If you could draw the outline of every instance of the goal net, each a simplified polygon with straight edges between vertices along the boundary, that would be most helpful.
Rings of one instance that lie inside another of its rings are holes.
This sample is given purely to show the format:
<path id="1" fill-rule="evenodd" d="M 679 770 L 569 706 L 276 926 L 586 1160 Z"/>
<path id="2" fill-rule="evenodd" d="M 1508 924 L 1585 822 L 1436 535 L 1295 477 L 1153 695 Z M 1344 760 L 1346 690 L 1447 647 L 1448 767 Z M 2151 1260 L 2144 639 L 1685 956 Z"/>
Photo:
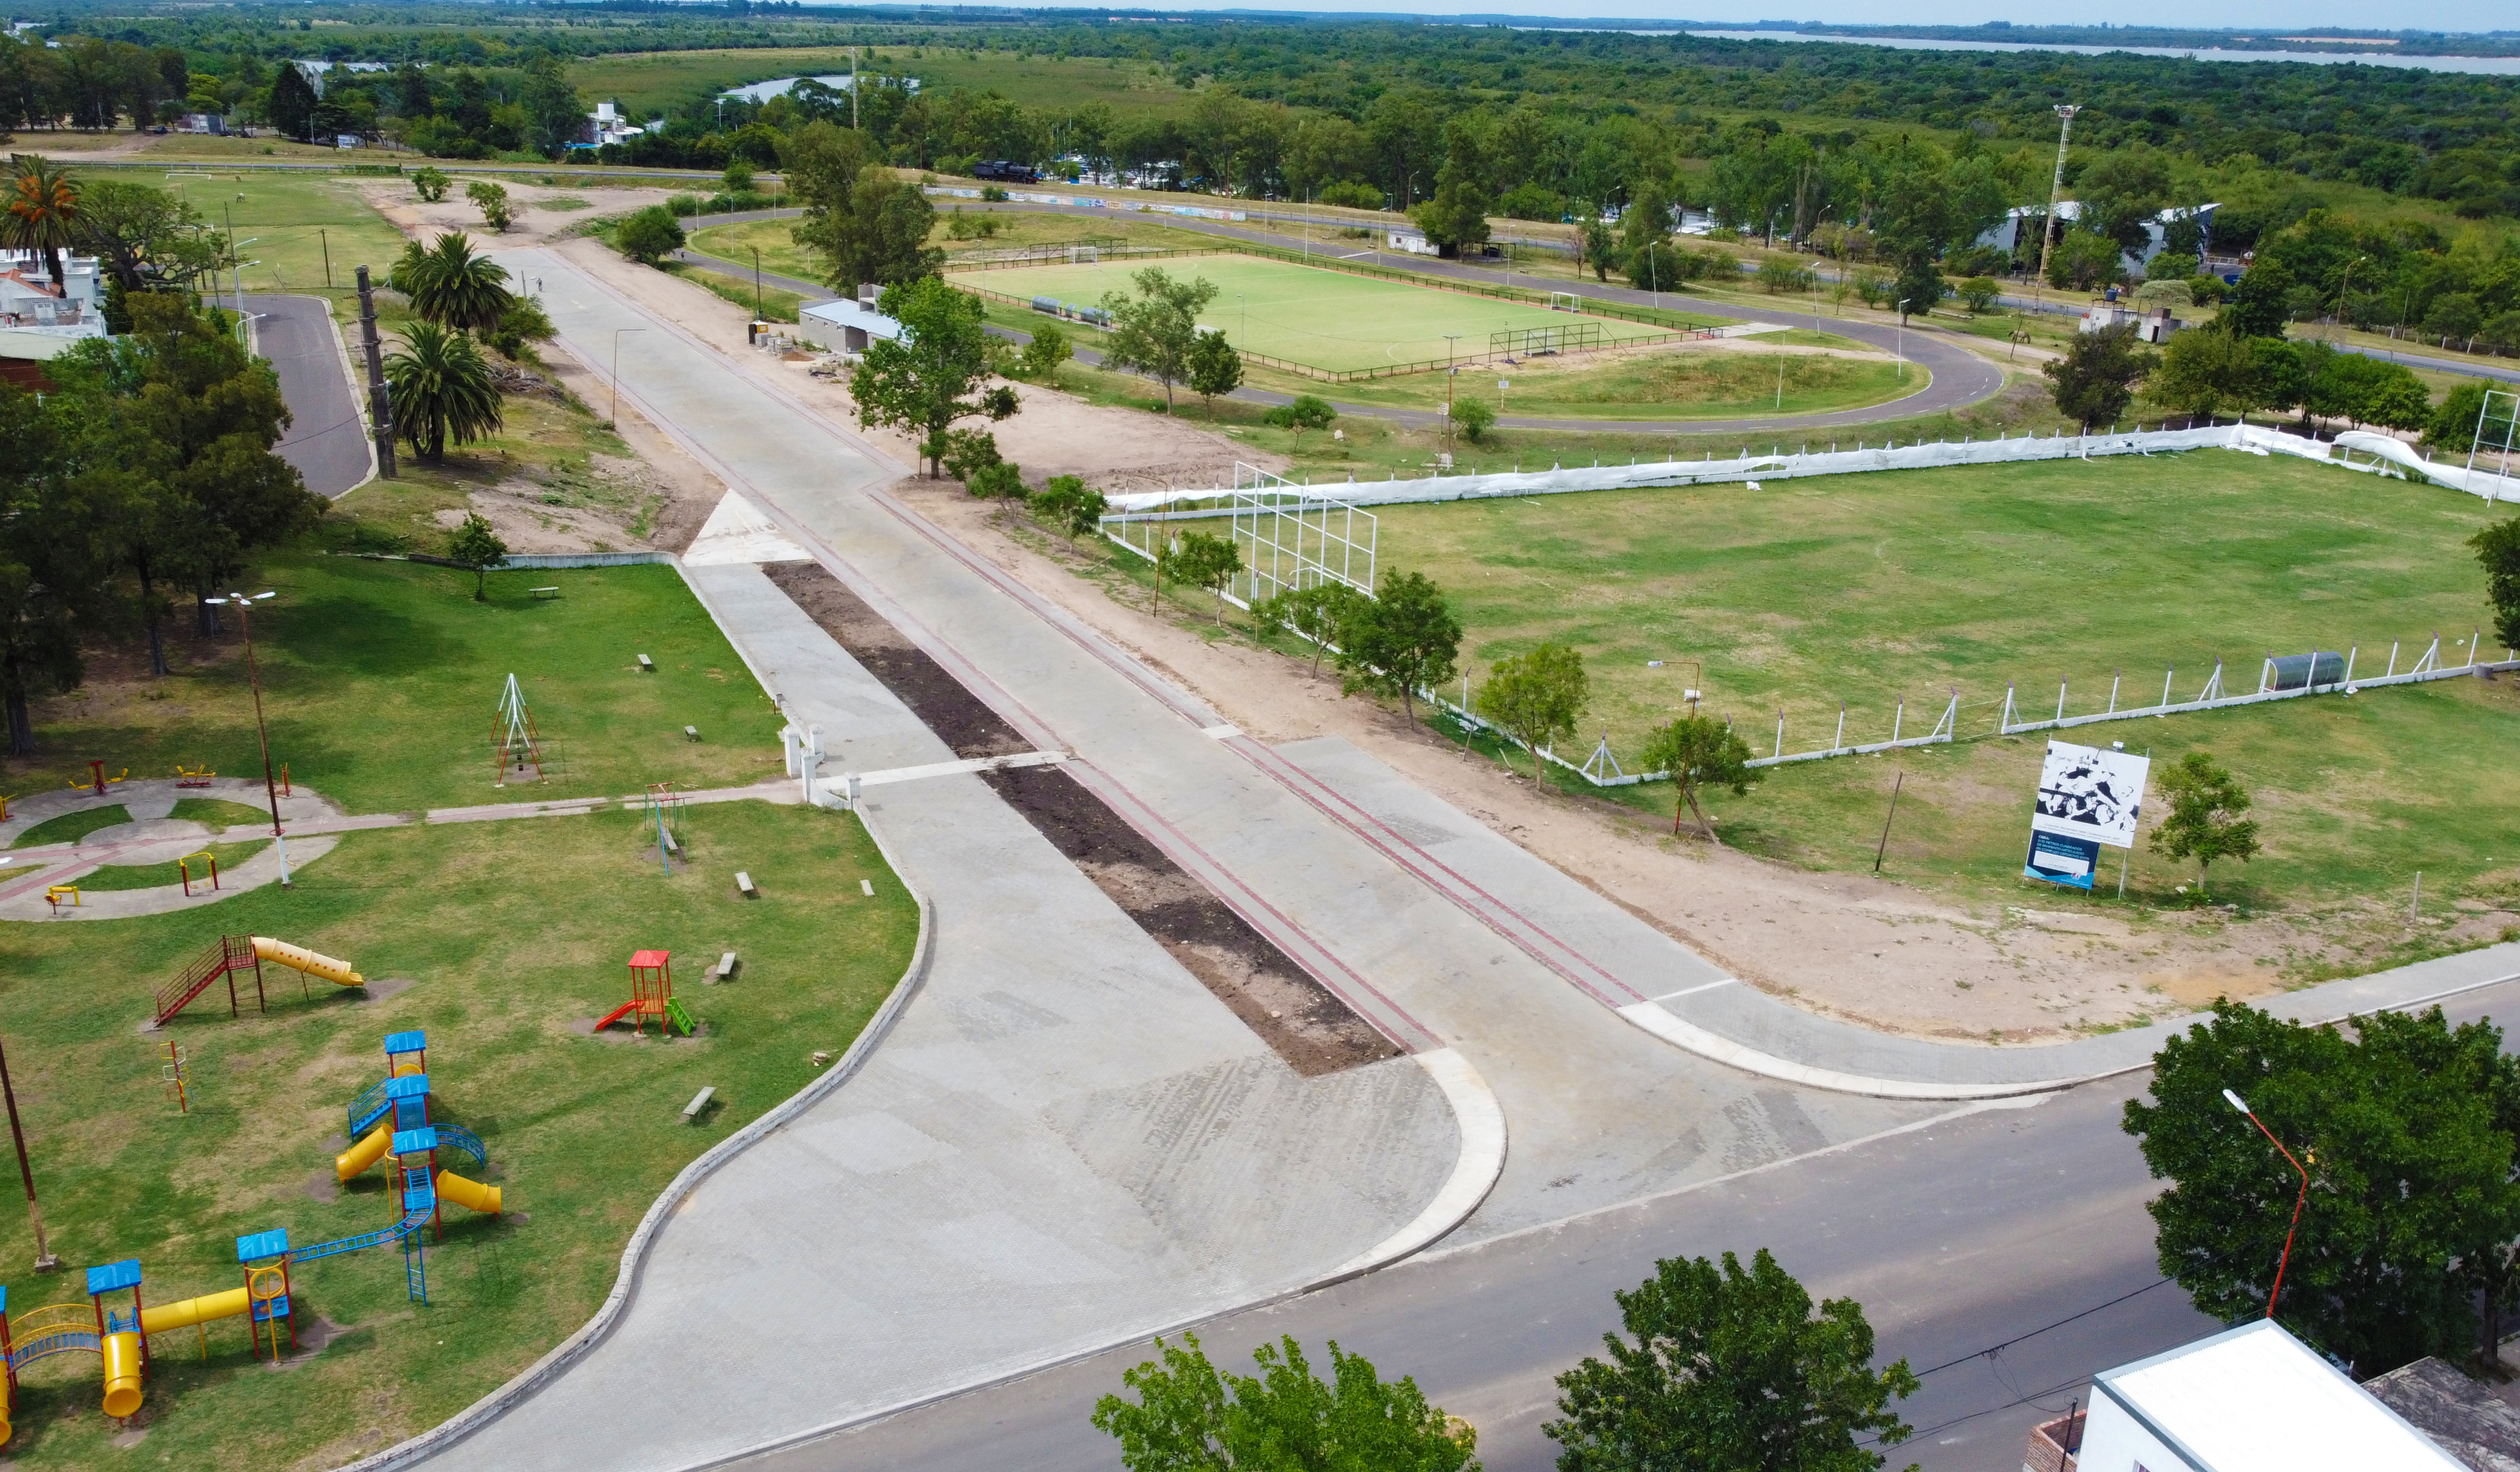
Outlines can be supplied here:
<path id="1" fill-rule="evenodd" d="M 1225 600 L 1246 609 L 1260 600 L 1334 582 L 1371 597 L 1374 586 L 1378 522 L 1374 514 L 1265 469 L 1237 462 L 1233 489 L 1171 501 L 1156 510 L 1107 513 L 1100 524 L 1105 537 L 1151 562 L 1178 549 L 1184 532 L 1198 532 L 1230 539 L 1240 564 L 1224 591 Z"/>
<path id="2" fill-rule="evenodd" d="M 1588 321 L 1558 325 L 1502 330 L 1491 334 L 1490 353 L 1506 355 L 1540 355 L 1599 347 L 1602 342 L 1602 328 L 1598 322 Z"/>
<path id="3" fill-rule="evenodd" d="M 1579 313 L 1583 310 L 1580 298 L 1577 293 L 1562 291 L 1551 291 L 1549 304 L 1550 310 Z"/>
<path id="4" fill-rule="evenodd" d="M 2472 472 L 2481 468 L 2507 480 L 2511 479 L 2513 451 L 2520 448 L 2520 394 L 2490 388 L 2485 395 L 2466 467 Z"/>

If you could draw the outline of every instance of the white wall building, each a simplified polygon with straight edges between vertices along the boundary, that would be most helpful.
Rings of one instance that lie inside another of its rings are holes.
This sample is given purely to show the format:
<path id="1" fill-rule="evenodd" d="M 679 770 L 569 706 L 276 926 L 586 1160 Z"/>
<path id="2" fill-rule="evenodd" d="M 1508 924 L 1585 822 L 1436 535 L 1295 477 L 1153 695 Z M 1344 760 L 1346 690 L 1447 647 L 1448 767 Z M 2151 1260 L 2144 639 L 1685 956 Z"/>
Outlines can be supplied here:
<path id="1" fill-rule="evenodd" d="M 2140 274 L 2165 247 L 2169 225 L 2188 216 L 2196 217 L 2210 243 L 2213 215 L 2220 204 L 2208 203 L 2196 206 L 2168 208 L 2142 223 L 2147 237 L 2144 246 L 2138 251 L 2121 251 L 2121 267 L 2130 275 Z M 2028 229 L 2045 211 L 2040 205 L 2026 205 L 2009 209 L 2004 219 L 1977 236 L 1976 245 L 1996 247 L 2019 257 L 2030 233 Z M 2066 224 L 2079 220 L 2083 208 L 2077 201 L 2059 201 L 2055 217 Z"/>
<path id="2" fill-rule="evenodd" d="M 820 302 L 800 308 L 796 336 L 832 350 L 852 353 L 863 352 L 872 338 L 898 339 L 902 332 L 901 323 L 879 312 L 875 305 L 881 288 L 870 285 L 859 288 L 858 298 Z"/>
<path id="3" fill-rule="evenodd" d="M 594 112 L 588 114 L 588 129 L 577 146 L 596 147 L 619 144 L 646 131 L 643 127 L 629 123 L 619 112 L 614 102 L 599 103 Z"/>
<path id="4" fill-rule="evenodd" d="M 40 332 L 47 335 L 70 338 L 107 335 L 103 321 L 104 282 L 98 259 L 64 253 L 65 280 L 58 294 L 41 251 L 11 249 L 0 251 L 0 329 Z"/>
<path id="5" fill-rule="evenodd" d="M 2468 1469 L 2418 1429 L 2272 1320 L 2262 1319 L 2095 1376 L 2074 1464 L 2077 1472 L 2452 1472 Z"/>

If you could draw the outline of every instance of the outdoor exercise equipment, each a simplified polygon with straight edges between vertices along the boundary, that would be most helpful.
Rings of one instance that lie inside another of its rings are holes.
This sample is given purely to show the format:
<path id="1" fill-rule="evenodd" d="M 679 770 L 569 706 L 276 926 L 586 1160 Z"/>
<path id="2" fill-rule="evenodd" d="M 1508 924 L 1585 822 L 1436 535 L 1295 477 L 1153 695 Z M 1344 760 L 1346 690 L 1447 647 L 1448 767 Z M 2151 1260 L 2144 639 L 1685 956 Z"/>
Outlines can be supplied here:
<path id="1" fill-rule="evenodd" d="M 46 886 L 46 898 L 49 906 L 57 912 L 64 897 L 68 898 L 73 908 L 82 908 L 81 892 L 75 884 L 58 884 Z"/>
<path id="2" fill-rule="evenodd" d="M 179 1112 L 189 1113 L 187 1057 L 179 1043 L 170 1040 L 159 1043 L 161 1086 L 171 1093 L 179 1107 Z"/>
<path id="3" fill-rule="evenodd" d="M 196 860 L 202 861 L 206 866 L 210 887 L 215 893 L 220 888 L 215 855 L 205 850 L 179 859 L 179 874 L 185 896 L 192 896 L 190 885 L 192 879 L 191 865 Z"/>
<path id="4" fill-rule="evenodd" d="M 673 997 L 669 965 L 670 952 L 646 949 L 633 954 L 628 960 L 633 999 L 597 1021 L 596 1032 L 626 1016 L 634 1022 L 634 1032 L 644 1034 L 644 1021 L 652 1016 L 659 1021 L 660 1036 L 670 1036 L 671 1027 L 679 1026 L 688 1038 L 696 1034 L 696 1023 Z"/>
<path id="5" fill-rule="evenodd" d="M 103 771 L 103 760 L 91 759 L 91 782 L 83 784 L 71 780 L 68 784 L 72 790 L 89 791 L 102 795 L 109 791 L 112 782 L 124 781 L 128 775 L 127 767 L 111 779 Z"/>
<path id="6" fill-rule="evenodd" d="M 543 774 L 543 753 L 540 738 L 515 673 L 508 675 L 497 709 L 499 725 L 494 743 L 496 756 L 495 784 L 541 781 Z"/>
<path id="7" fill-rule="evenodd" d="M 667 874 L 671 874 L 671 857 L 679 851 L 683 818 L 686 807 L 684 795 L 676 790 L 672 781 L 646 784 L 643 800 L 643 824 L 652 823 L 657 833 L 660 861 Z"/>
<path id="8" fill-rule="evenodd" d="M 158 991 L 156 1002 L 156 1025 L 160 1027 L 216 981 L 225 978 L 230 992 L 232 1017 L 238 1014 L 237 974 L 250 971 L 260 1009 L 268 1010 L 262 985 L 261 962 L 267 960 L 344 987 L 365 987 L 364 977 L 348 962 L 272 938 L 224 936 L 204 951 L 178 977 Z"/>
<path id="9" fill-rule="evenodd" d="M 180 788 L 204 788 L 210 786 L 216 774 L 204 764 L 200 770 L 188 770 L 179 762 L 176 766 L 176 785 Z"/>

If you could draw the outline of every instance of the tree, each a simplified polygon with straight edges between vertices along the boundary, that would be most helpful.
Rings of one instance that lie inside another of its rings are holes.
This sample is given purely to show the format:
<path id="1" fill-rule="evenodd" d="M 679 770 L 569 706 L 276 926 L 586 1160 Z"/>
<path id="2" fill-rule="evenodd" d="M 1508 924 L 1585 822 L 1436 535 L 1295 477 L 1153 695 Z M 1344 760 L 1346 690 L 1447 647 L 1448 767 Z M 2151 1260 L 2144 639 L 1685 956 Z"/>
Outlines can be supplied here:
<path id="1" fill-rule="evenodd" d="M 1919 1387 L 1904 1359 L 1873 1372 L 1874 1336 L 1859 1303 L 1843 1299 L 1823 1301 L 1815 1315 L 1809 1293 L 1762 1248 L 1746 1271 L 1731 1251 L 1721 1261 L 1668 1259 L 1636 1290 L 1616 1293 L 1629 1340 L 1605 1334 L 1606 1360 L 1591 1357 L 1557 1377 L 1561 1420 L 1544 1424 L 1543 1434 L 1561 1445 L 1559 1472 L 1628 1472 L 1632 1469 L 1756 1469 L 1760 1472 L 1870 1472 L 1885 1458 L 1858 1442 L 1861 1435 L 1894 1446 L 1912 1434 L 1891 1405 Z"/>
<path id="2" fill-rule="evenodd" d="M 64 170 L 40 156 L 12 156 L 14 170 L 4 214 L 0 214 L 0 246 L 40 252 L 57 290 L 62 289 L 65 281 L 63 250 L 76 245 L 81 186 Z"/>
<path id="3" fill-rule="evenodd" d="M 1978 276 L 1963 281 L 1958 288 L 1958 295 L 1972 316 L 1983 314 L 1997 301 L 2001 293 L 2001 286 L 1990 277 Z"/>
<path id="4" fill-rule="evenodd" d="M 466 197 L 481 213 L 484 223 L 495 233 L 504 233 L 513 221 L 513 211 L 510 198 L 504 186 L 489 181 L 475 180 L 467 184 Z"/>
<path id="5" fill-rule="evenodd" d="M 486 569 L 505 562 L 509 550 L 489 521 L 477 513 L 468 512 L 464 521 L 450 536 L 449 557 L 459 567 L 476 571 L 475 602 L 486 602 Z"/>
<path id="6" fill-rule="evenodd" d="M 1274 407 L 1262 417 L 1265 425 L 1288 430 L 1299 448 L 1301 432 L 1328 427 L 1337 418 L 1336 409 L 1327 401 L 1315 395 L 1297 395 L 1289 404 Z"/>
<path id="7" fill-rule="evenodd" d="M 498 431 L 504 425 L 499 392 L 491 380 L 488 364 L 469 336 L 424 320 L 406 328 L 402 348 L 386 356 L 383 366 L 400 432 L 423 462 L 442 462 L 449 438 L 461 446 Z"/>
<path id="8" fill-rule="evenodd" d="M 1474 1430 L 1428 1404 L 1411 1377 L 1385 1383 L 1368 1360 L 1329 1344 L 1334 1375 L 1328 1384 L 1314 1374 L 1292 1335 L 1253 1351 L 1261 1372 L 1256 1378 L 1220 1373 L 1208 1360 L 1195 1335 L 1185 1335 L 1182 1347 L 1155 1341 L 1160 1357 L 1123 1372 L 1123 1383 L 1137 1401 L 1106 1394 L 1095 1404 L 1092 1425 L 1119 1441 L 1122 1465 L 1131 1472 L 1272 1472 L 1299 1467 L 1363 1472 L 1477 1472 Z"/>
<path id="9" fill-rule="evenodd" d="M 2274 1316 L 2290 1330 L 2366 1378 L 2429 1354 L 2463 1359 L 2479 1322 L 2473 1294 L 2482 1289 L 2491 1312 L 2509 1302 L 2509 1245 L 2520 1232 L 2520 1190 L 2513 1182 L 2514 1132 L 2520 1129 L 2520 1062 L 2500 1053 L 2500 1031 L 2482 1021 L 2451 1029 L 2438 1007 L 2419 1015 L 2381 1012 L 2354 1018 L 2351 1038 L 2332 1025 L 2305 1026 L 2223 1000 L 2211 1019 L 2167 1042 L 2155 1059 L 2148 1098 L 2126 1103 L 2122 1128 L 2138 1138 L 2150 1173 L 2173 1183 L 2150 1202 L 2160 1265 L 2203 1312 L 2231 1322 L 2265 1314 L 2279 1266 L 2284 1275 Z M 2222 1094 L 2230 1090 L 2311 1174 L 2288 1262 L 2284 1250 L 2303 1178 Z"/>
<path id="10" fill-rule="evenodd" d="M 434 166 L 425 166 L 414 171 L 410 178 L 417 196 L 425 202 L 438 202 L 442 200 L 452 181 L 448 174 Z"/>
<path id="11" fill-rule="evenodd" d="M 2520 516 L 2485 527 L 2469 539 L 2466 545 L 2474 551 L 2487 575 L 2487 596 L 2494 608 L 2497 636 L 2506 648 L 2520 648 Z"/>
<path id="12" fill-rule="evenodd" d="M 2246 339 L 2220 333 L 2194 331 L 2172 335 L 2145 386 L 2148 397 L 2168 408 L 2209 420 L 2223 412 L 2245 413 L 2263 402 L 2256 343 L 2264 339 Z"/>
<path id="13" fill-rule="evenodd" d="M 1573 734 L 1589 700 L 1589 679 L 1579 650 L 1551 641 L 1524 654 L 1502 659 L 1478 688 L 1473 703 L 1477 713 L 1513 734 L 1532 754 L 1535 779 L 1540 775 L 1540 750 Z"/>
<path id="14" fill-rule="evenodd" d="M 940 467 L 948 429 L 959 420 L 983 416 L 996 423 L 1018 412 L 1020 404 L 1011 386 L 976 393 L 987 373 L 981 302 L 932 276 L 887 289 L 879 299 L 880 310 L 903 325 L 898 339 L 874 338 L 851 379 L 851 392 L 862 427 L 893 426 L 921 434 L 920 452 L 933 471 Z"/>
<path id="15" fill-rule="evenodd" d="M 2092 290 L 2124 280 L 2122 247 L 2115 239 L 2091 231 L 2072 227 L 2058 240 L 2049 257 L 2048 282 L 2053 288 Z"/>
<path id="16" fill-rule="evenodd" d="M 535 150 L 555 157 L 579 138 L 588 126 L 588 110 L 574 87 L 567 81 L 563 62 L 556 52 L 545 50 L 524 63 L 525 82 L 518 100 L 524 114 L 528 142 Z"/>
<path id="17" fill-rule="evenodd" d="M 1401 698 L 1408 718 L 1415 723 L 1414 695 L 1418 691 L 1450 680 L 1454 674 L 1462 628 L 1438 586 L 1421 573 L 1387 571 L 1375 598 L 1361 601 L 1341 625 L 1339 660 L 1343 694 L 1364 691 Z"/>
<path id="18" fill-rule="evenodd" d="M 1485 169 L 1478 135 L 1466 119 L 1457 117 L 1446 129 L 1446 158 L 1437 175 L 1437 188 L 1430 198 L 1408 211 L 1426 239 L 1446 257 L 1459 257 L 1462 246 L 1486 242 L 1491 236 L 1487 216 L 1491 201 L 1482 179 Z"/>
<path id="19" fill-rule="evenodd" d="M 1243 364 L 1239 353 L 1231 346 L 1221 332 L 1202 332 L 1193 345 L 1187 366 L 1189 386 L 1202 397 L 1209 422 L 1213 423 L 1213 401 L 1217 396 L 1230 394 L 1242 383 Z"/>
<path id="20" fill-rule="evenodd" d="M 1105 293 L 1102 304 L 1111 318 L 1110 339 L 1105 349 L 1105 367 L 1151 377 L 1164 385 L 1168 413 L 1174 405 L 1174 385 L 1188 378 L 1192 356 L 1201 335 L 1196 315 L 1215 299 L 1218 289 L 1206 280 L 1177 281 L 1159 267 L 1146 267 L 1131 276 L 1139 294 Z"/>
<path id="21" fill-rule="evenodd" d="M 937 459 L 944 474 L 968 482 L 974 472 L 1001 463 L 1003 457 L 992 432 L 982 429 L 949 430 L 944 436 L 944 449 Z"/>
<path id="22" fill-rule="evenodd" d="M 616 241 L 623 254 L 633 260 L 652 266 L 683 247 L 686 238 L 682 225 L 667 206 L 659 204 L 645 207 L 629 216 L 617 229 Z"/>
<path id="23" fill-rule="evenodd" d="M 2291 317 L 2286 301 L 2295 285 L 2295 278 L 2279 259 L 2262 257 L 2251 264 L 2228 295 L 2213 323 L 2214 330 L 2244 337 L 2281 337 Z"/>
<path id="24" fill-rule="evenodd" d="M 2042 372 L 2050 380 L 2053 400 L 2060 414 L 2079 422 L 2087 434 L 2094 424 L 2115 424 L 2133 398 L 2135 385 L 2152 370 L 2153 356 L 2138 343 L 2132 324 L 2077 335 L 2060 360 L 2046 365 Z"/>
<path id="25" fill-rule="evenodd" d="M 284 63 L 277 69 L 266 110 L 273 126 L 287 136 L 305 143 L 312 140 L 315 113 L 319 101 L 311 84 L 300 68 L 292 63 Z"/>
<path id="26" fill-rule="evenodd" d="M 1097 530 L 1101 519 L 1108 511 L 1107 499 L 1100 492 L 1090 489 L 1081 477 L 1070 474 L 1050 477 L 1042 491 L 1033 496 L 1030 504 L 1035 514 L 1072 537 L 1087 535 Z"/>
<path id="27" fill-rule="evenodd" d="M 1172 574 L 1180 581 L 1211 591 L 1215 598 L 1215 616 L 1220 628 L 1223 623 L 1222 607 L 1224 592 L 1242 568 L 1239 552 L 1230 539 L 1196 531 L 1183 533 L 1173 554 Z"/>
<path id="28" fill-rule="evenodd" d="M 808 211 L 808 219 L 826 219 L 832 210 L 846 208 L 856 183 L 868 159 L 868 144 L 865 134 L 818 118 L 785 137 L 780 152 L 781 165 L 788 194 Z"/>
<path id="29" fill-rule="evenodd" d="M 2476 446 L 2476 435 L 2483 418 L 2489 386 L 2486 382 L 2469 379 L 2452 388 L 2442 403 L 2434 410 L 2423 439 L 2425 445 L 2441 453 L 2464 455 Z"/>
<path id="30" fill-rule="evenodd" d="M 83 678 L 82 638 L 118 623 L 123 608 L 113 582 L 117 559 L 110 529 L 123 493 L 116 463 L 125 448 L 69 394 L 29 395 L 0 380 L 0 706 L 4 706 L 10 755 L 25 758 L 36 754 L 30 705 L 37 696 L 77 688 Z"/>
<path id="31" fill-rule="evenodd" d="M 832 264 L 826 279 L 835 290 L 851 295 L 859 285 L 902 286 L 935 274 L 944 261 L 943 250 L 925 245 L 935 221 L 935 210 L 919 189 L 882 170 L 863 170 L 851 182 L 845 201 L 813 207 L 790 233 L 798 243 L 823 252 Z M 836 171 L 840 164 L 834 157 L 823 160 Z"/>
<path id="32" fill-rule="evenodd" d="M 1578 231 L 1580 249 L 1579 263 L 1594 270 L 1598 283 L 1605 283 L 1608 272 L 1617 260 L 1617 247 L 1610 226 L 1602 219 L 1599 207 L 1588 202 L 1582 206 L 1583 219 Z"/>
<path id="33" fill-rule="evenodd" d="M 1326 580 L 1315 585 L 1282 593 L 1269 600 L 1265 620 L 1282 625 L 1314 645 L 1311 671 L 1318 674 L 1323 654 L 1334 644 L 1343 643 L 1342 631 L 1369 601 L 1347 584 Z"/>
<path id="34" fill-rule="evenodd" d="M 1487 433 L 1495 426 L 1498 417 L 1495 407 L 1483 398 L 1473 397 L 1456 401 L 1451 407 L 1451 419 L 1472 444 L 1483 443 Z"/>
<path id="35" fill-rule="evenodd" d="M 2251 860 L 2260 850 L 2257 822 L 2241 817 L 2254 801 L 2228 771 L 2216 764 L 2206 751 L 2191 751 L 2164 770 L 2158 781 L 2171 809 L 2147 839 L 2153 850 L 2175 860 L 2194 859 L 2199 865 L 2199 893 L 2204 893 L 2210 864 L 2225 859 Z"/>
<path id="36" fill-rule="evenodd" d="M 1033 328 L 1031 337 L 1018 356 L 1016 368 L 1025 378 L 1048 383 L 1055 382 L 1057 370 L 1072 357 L 1072 346 L 1066 334 L 1055 326 L 1044 324 Z"/>
<path id="37" fill-rule="evenodd" d="M 227 259 L 222 238 L 203 223 L 192 206 L 164 190 L 111 177 L 86 187 L 80 195 L 72 231 L 77 246 L 97 256 L 116 287 L 125 292 L 187 288 L 223 266 Z M 116 325 L 114 331 L 128 331 L 127 325 Z"/>
<path id="38" fill-rule="evenodd" d="M 1745 795 L 1760 778 L 1747 764 L 1753 756 L 1746 743 L 1724 723 L 1711 716 L 1688 716 L 1654 729 L 1640 758 L 1647 771 L 1665 771 L 1678 788 L 1673 832 L 1678 833 L 1682 808 L 1695 815 L 1705 837 L 1720 842 L 1697 797 L 1702 788 L 1729 787 L 1736 796 Z"/>
<path id="39" fill-rule="evenodd" d="M 1928 315 L 1950 289 L 1928 255 L 1918 253 L 1910 255 L 1902 264 L 1900 273 L 1890 290 L 1903 319 L 1910 315 Z"/>
<path id="40" fill-rule="evenodd" d="M 427 249 L 412 242 L 392 273 L 391 284 L 409 298 L 414 313 L 426 322 L 460 331 L 492 333 L 516 299 L 504 285 L 510 277 L 507 269 L 472 251 L 472 242 L 463 232 L 445 232 Z"/>

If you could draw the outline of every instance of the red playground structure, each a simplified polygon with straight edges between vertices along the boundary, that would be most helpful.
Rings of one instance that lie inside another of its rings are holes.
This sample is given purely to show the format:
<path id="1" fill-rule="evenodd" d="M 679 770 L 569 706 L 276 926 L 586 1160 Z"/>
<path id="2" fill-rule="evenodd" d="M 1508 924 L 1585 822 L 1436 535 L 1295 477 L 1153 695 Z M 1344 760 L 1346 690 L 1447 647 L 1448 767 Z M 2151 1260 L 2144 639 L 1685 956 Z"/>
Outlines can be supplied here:
<path id="1" fill-rule="evenodd" d="M 597 1031 L 626 1017 L 633 1021 L 635 1032 L 644 1034 L 644 1022 L 651 1017 L 657 1019 L 663 1037 L 678 1025 L 687 1038 L 696 1034 L 696 1023 L 673 997 L 669 966 L 670 953 L 662 950 L 642 950 L 631 955 L 628 963 L 633 993 L 632 1000 L 600 1019 L 594 1026 Z"/>

